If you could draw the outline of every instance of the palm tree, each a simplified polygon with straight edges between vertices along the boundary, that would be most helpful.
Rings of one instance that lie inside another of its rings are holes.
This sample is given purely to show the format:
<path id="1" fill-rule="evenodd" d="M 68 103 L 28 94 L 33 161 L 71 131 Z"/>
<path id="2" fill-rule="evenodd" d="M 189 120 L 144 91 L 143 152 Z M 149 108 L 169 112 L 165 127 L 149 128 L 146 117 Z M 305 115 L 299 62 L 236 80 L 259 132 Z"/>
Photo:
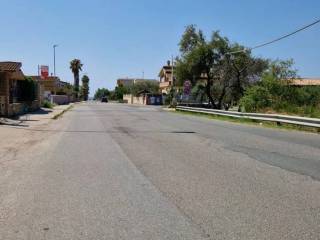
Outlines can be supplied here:
<path id="1" fill-rule="evenodd" d="M 72 72 L 74 75 L 74 82 L 75 98 L 78 99 L 79 87 L 79 72 L 82 71 L 82 67 L 83 65 L 79 59 L 73 59 L 70 63 L 70 68 Z"/>

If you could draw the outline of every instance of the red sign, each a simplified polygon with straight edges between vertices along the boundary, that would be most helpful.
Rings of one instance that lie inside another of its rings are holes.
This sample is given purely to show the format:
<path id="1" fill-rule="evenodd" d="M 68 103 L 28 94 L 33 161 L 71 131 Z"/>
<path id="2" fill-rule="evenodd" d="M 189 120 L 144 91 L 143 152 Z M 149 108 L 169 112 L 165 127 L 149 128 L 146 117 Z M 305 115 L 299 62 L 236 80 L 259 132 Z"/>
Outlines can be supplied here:
<path id="1" fill-rule="evenodd" d="M 49 67 L 47 66 L 42 65 L 41 67 L 40 65 L 40 70 L 42 80 L 43 79 L 48 78 L 49 74 Z"/>

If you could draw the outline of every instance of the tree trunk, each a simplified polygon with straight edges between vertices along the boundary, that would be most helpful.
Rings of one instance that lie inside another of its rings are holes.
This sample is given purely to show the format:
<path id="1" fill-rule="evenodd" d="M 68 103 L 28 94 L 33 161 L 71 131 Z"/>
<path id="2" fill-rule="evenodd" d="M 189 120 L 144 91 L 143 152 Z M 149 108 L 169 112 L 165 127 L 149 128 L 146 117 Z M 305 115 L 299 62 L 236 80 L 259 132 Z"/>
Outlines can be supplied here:
<path id="1" fill-rule="evenodd" d="M 74 75 L 74 85 L 75 95 L 74 93 L 75 97 L 75 100 L 78 100 L 79 94 L 79 72 L 75 72 Z"/>
<path id="2" fill-rule="evenodd" d="M 218 109 L 222 109 L 222 107 L 223 99 L 226 93 L 226 86 L 224 86 L 221 94 L 218 100 L 218 107 L 217 105 Z"/>
<path id="3" fill-rule="evenodd" d="M 241 85 L 241 72 L 238 72 L 237 75 L 237 82 L 238 96 L 239 99 L 236 100 L 239 100 L 243 95 L 244 91 Z"/>
<path id="4" fill-rule="evenodd" d="M 207 80 L 206 89 L 206 93 L 208 97 L 209 101 L 209 105 L 210 103 L 212 107 L 215 108 L 216 108 L 216 105 L 213 98 L 211 94 L 211 88 L 212 84 L 211 79 L 209 79 Z"/>

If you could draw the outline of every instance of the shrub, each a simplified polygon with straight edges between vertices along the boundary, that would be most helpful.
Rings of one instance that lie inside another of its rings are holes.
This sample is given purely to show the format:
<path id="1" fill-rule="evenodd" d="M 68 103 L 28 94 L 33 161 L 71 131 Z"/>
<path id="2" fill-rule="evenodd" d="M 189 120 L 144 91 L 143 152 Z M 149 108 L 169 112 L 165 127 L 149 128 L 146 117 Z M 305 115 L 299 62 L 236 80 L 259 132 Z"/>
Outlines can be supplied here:
<path id="1" fill-rule="evenodd" d="M 43 106 L 41 107 L 48 108 L 52 109 L 54 106 L 52 103 L 46 100 L 45 100 L 42 105 Z"/>
<path id="2" fill-rule="evenodd" d="M 267 110 L 272 110 L 277 112 L 301 115 L 305 116 L 316 117 L 320 117 L 320 87 L 311 86 L 301 87 L 293 86 L 269 74 L 270 75 L 264 75 L 261 82 L 247 89 L 244 96 L 240 102 L 241 106 L 244 111 L 251 112 L 263 112 Z"/>
<path id="3" fill-rule="evenodd" d="M 266 108 L 271 107 L 273 101 L 272 96 L 269 91 L 267 87 L 259 85 L 257 85 L 250 88 L 246 91 L 245 96 L 241 99 L 240 104 L 243 108 L 244 106 L 245 111 L 251 112 L 258 111 L 263 108 Z"/>
<path id="4" fill-rule="evenodd" d="M 34 101 L 36 98 L 37 87 L 37 83 L 30 77 L 25 77 L 25 80 L 23 81 L 19 81 L 21 92 L 19 99 L 21 101 Z"/>

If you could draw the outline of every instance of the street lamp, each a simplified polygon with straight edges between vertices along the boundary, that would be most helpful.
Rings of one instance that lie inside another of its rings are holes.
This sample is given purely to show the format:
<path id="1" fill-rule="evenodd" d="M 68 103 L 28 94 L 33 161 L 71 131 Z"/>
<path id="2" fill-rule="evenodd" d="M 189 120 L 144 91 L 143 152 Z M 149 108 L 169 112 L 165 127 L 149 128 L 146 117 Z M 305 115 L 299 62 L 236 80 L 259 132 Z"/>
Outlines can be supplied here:
<path id="1" fill-rule="evenodd" d="M 58 46 L 56 43 L 54 46 L 53 44 L 54 56 L 54 76 L 56 76 L 56 65 L 55 54 L 55 50 L 57 46 L 58 48 Z"/>

